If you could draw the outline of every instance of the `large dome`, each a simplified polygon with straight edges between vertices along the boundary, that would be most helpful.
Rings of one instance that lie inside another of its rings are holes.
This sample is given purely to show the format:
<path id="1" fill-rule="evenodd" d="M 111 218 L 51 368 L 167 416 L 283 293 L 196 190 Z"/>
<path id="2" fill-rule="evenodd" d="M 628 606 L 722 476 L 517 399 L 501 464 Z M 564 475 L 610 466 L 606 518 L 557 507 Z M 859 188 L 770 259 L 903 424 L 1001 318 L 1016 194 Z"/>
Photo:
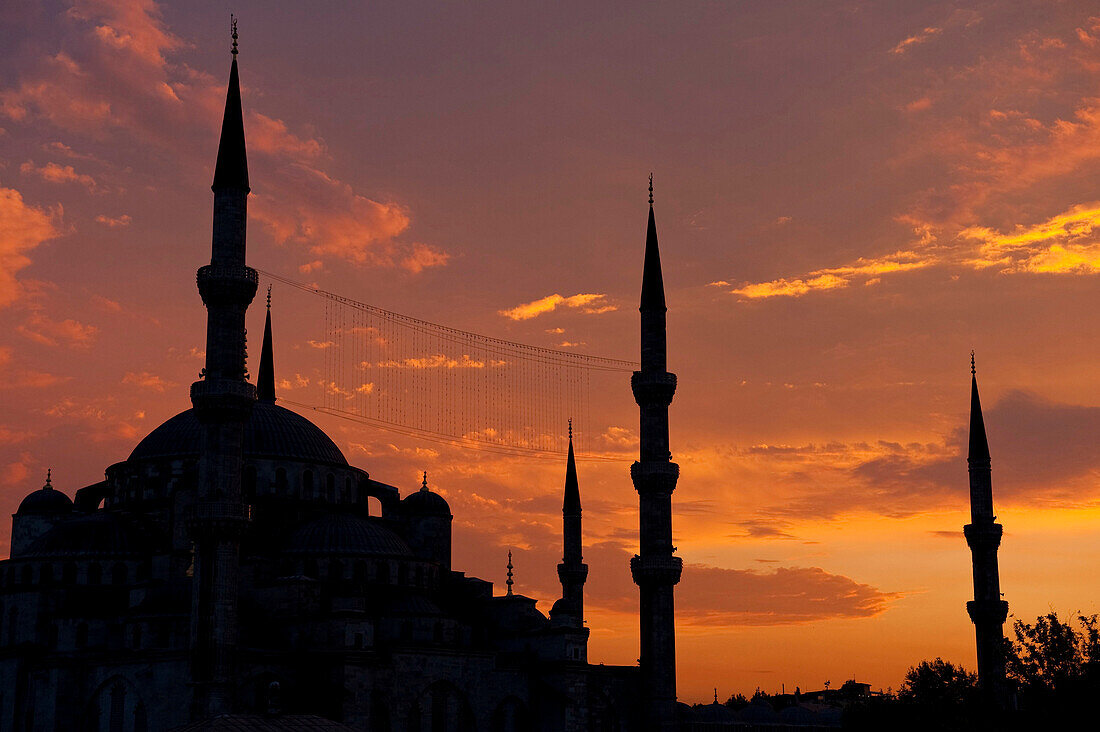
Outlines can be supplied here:
<path id="1" fill-rule="evenodd" d="M 340 450 L 324 432 L 306 418 L 271 402 L 259 401 L 254 404 L 250 420 L 245 426 L 243 438 L 243 453 L 247 458 L 278 458 L 344 466 L 348 464 Z M 165 458 L 197 457 L 201 450 L 202 430 L 193 409 L 189 409 L 173 417 L 155 429 L 138 444 L 129 457 L 129 461 Z"/>

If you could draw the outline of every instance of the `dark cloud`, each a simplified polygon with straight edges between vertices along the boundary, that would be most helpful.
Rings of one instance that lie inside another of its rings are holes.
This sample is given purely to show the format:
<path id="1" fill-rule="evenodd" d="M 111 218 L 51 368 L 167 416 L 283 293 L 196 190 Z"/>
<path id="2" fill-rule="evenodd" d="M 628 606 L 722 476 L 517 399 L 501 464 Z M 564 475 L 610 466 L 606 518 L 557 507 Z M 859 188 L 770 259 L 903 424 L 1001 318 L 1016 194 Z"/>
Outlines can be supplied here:
<path id="1" fill-rule="evenodd" d="M 721 626 L 751 626 L 795 624 L 837 618 L 869 617 L 882 613 L 901 596 L 817 567 L 776 567 L 772 570 L 728 569 L 686 562 L 682 579 L 676 590 L 678 622 L 696 625 Z M 584 556 L 591 569 L 586 586 L 586 601 L 590 607 L 629 613 L 637 612 L 638 591 L 629 574 L 630 551 L 614 540 L 585 545 Z M 529 543 L 525 549 L 513 549 L 517 583 L 516 591 L 540 600 L 540 608 L 546 612 L 561 592 L 555 570 L 561 543 L 555 531 L 526 525 L 523 536 Z M 501 580 L 508 538 L 485 527 L 456 527 L 455 564 L 475 574 L 484 566 L 487 578 Z M 487 567 L 484 558 L 492 557 L 496 559 Z"/>

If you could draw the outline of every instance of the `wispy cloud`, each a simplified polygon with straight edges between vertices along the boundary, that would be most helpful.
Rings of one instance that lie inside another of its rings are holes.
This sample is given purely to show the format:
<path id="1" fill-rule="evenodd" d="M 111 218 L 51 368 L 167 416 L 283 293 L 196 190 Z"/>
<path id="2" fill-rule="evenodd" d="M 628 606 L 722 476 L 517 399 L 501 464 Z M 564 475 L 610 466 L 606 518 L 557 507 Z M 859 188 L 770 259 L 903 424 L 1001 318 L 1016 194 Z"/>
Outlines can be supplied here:
<path id="1" fill-rule="evenodd" d="M 987 227 L 968 227 L 961 232 L 960 237 L 978 242 L 979 249 L 975 258 L 969 262 L 977 267 L 999 266 L 1008 272 L 1079 274 L 1090 274 L 1100 271 L 1100 207 L 1100 202 L 1075 206 L 1040 223 L 1029 226 L 1019 225 L 1011 233 L 1001 233 Z"/>
<path id="2" fill-rule="evenodd" d="M 140 372 L 127 372 L 123 378 L 122 383 L 127 384 L 131 384 L 159 392 L 163 392 L 170 387 L 176 386 L 175 382 L 169 381 L 160 376 L 147 371 Z"/>
<path id="3" fill-rule="evenodd" d="M 900 251 L 885 257 L 872 259 L 860 258 L 848 265 L 817 270 L 798 277 L 777 279 L 758 283 L 747 283 L 740 287 L 729 289 L 730 293 L 748 299 L 761 299 L 775 297 L 799 297 L 815 291 L 835 290 L 848 287 L 854 281 L 862 281 L 873 285 L 881 275 L 924 269 L 938 262 L 933 255 L 912 251 Z M 709 284 L 716 287 L 728 287 L 730 283 L 720 280 Z"/>
<path id="4" fill-rule="evenodd" d="M 930 26 L 924 28 L 919 32 L 906 38 L 901 41 L 891 49 L 890 53 L 897 55 L 903 54 L 914 47 L 928 41 L 932 38 L 942 33 L 943 28 Z"/>
<path id="5" fill-rule="evenodd" d="M 33 161 L 29 160 L 20 165 L 20 172 L 27 175 L 33 175 L 51 183 L 77 183 L 91 190 L 97 190 L 97 183 L 92 176 L 76 172 L 73 166 L 69 165 L 62 166 L 52 162 L 48 162 L 43 166 L 36 166 Z"/>
<path id="6" fill-rule="evenodd" d="M 579 309 L 583 312 L 591 314 L 598 314 L 617 310 L 616 306 L 606 303 L 606 294 L 578 294 L 566 297 L 556 293 L 537 300 L 521 304 L 511 309 L 502 310 L 498 313 L 513 320 L 528 320 L 553 311 L 559 308 Z"/>
<path id="7" fill-rule="evenodd" d="M 57 225 L 62 209 L 48 210 L 27 204 L 19 191 L 9 188 L 0 187 L 0 307 L 11 305 L 24 292 L 15 274 L 32 263 L 28 253 L 41 244 L 62 234 Z"/>

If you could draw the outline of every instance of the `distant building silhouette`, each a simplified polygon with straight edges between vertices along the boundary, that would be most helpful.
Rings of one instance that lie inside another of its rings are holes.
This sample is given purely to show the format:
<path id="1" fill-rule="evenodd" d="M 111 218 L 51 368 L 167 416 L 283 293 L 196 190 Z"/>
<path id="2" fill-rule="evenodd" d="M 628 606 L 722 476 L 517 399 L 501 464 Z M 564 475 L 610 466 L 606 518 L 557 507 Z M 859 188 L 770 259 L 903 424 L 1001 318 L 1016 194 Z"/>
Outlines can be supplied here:
<path id="1" fill-rule="evenodd" d="M 991 478 L 991 460 L 976 379 L 973 353 L 971 359 L 972 380 L 968 459 L 971 512 L 971 523 L 964 527 L 964 534 L 972 553 L 974 590 L 974 600 L 967 602 L 967 610 L 975 626 L 979 684 L 997 706 L 1005 706 L 1008 698 L 1005 667 L 1003 626 L 1007 617 L 1008 603 L 1001 599 L 997 553 L 1004 528 L 994 520 Z"/>
<path id="2" fill-rule="evenodd" d="M 234 32 L 233 58 L 213 184 L 214 216 L 211 261 L 198 271 L 198 287 L 208 313 L 205 369 L 191 388 L 192 408 L 171 418 L 140 441 L 127 460 L 107 467 L 104 481 L 77 490 L 75 502 L 53 486 L 53 479 L 24 499 L 13 518 L 10 559 L 0 562 L 0 729 L 142 732 L 172 729 L 367 729 L 378 732 L 641 730 L 643 714 L 670 721 L 675 702 L 672 590 L 681 562 L 672 556 L 670 502 L 677 467 L 669 462 L 666 411 L 676 380 L 664 370 L 664 306 L 651 210 L 643 289 L 643 365 L 632 381 L 643 414 L 641 458 L 632 471 L 642 502 L 642 555 L 631 565 L 642 592 L 644 692 L 638 667 L 588 665 L 583 593 L 588 567 L 583 563 L 579 482 L 571 438 L 563 491 L 562 595 L 547 617 L 522 593 L 493 597 L 492 584 L 452 569 L 450 505 L 424 481 L 407 495 L 351 465 L 330 438 L 305 418 L 277 405 L 270 298 L 255 387 L 246 380 L 245 313 L 257 290 L 257 273 L 246 264 L 247 197 L 250 192 Z"/>

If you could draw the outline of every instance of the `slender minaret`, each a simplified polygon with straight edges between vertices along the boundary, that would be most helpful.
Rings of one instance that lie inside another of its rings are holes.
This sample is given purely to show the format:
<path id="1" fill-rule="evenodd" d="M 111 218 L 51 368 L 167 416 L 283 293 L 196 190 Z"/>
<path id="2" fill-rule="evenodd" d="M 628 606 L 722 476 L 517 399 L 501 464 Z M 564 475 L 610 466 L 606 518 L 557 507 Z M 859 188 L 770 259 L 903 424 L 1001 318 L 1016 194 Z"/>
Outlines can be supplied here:
<path id="1" fill-rule="evenodd" d="M 258 370 L 256 387 L 258 401 L 274 403 L 276 401 L 273 359 L 272 327 L 271 316 L 271 288 L 269 285 L 267 293 L 267 302 L 265 327 Z"/>
<path id="2" fill-rule="evenodd" d="M 676 388 L 676 376 L 666 370 L 666 306 L 653 207 L 652 180 L 650 175 L 649 194 L 650 204 L 641 293 L 641 370 L 633 373 L 631 383 L 634 396 L 640 410 L 640 458 L 631 467 L 631 476 L 640 499 L 640 553 L 630 560 L 633 579 L 640 589 L 640 660 L 644 717 L 653 730 L 671 729 L 675 724 L 676 687 L 674 589 L 681 576 L 682 560 L 673 555 L 671 495 L 676 486 L 680 467 L 670 460 L 668 410 Z"/>
<path id="3" fill-rule="evenodd" d="M 581 507 L 579 493 L 579 486 L 573 445 L 572 420 L 569 419 L 569 441 L 563 505 L 563 559 L 557 568 L 562 587 L 562 599 L 564 608 L 575 627 L 583 627 L 583 591 L 588 572 L 588 566 L 583 562 L 581 530 Z"/>
<path id="4" fill-rule="evenodd" d="M 992 497 L 990 456 L 976 378 L 973 352 L 971 358 L 972 385 L 968 459 L 971 512 L 971 523 L 964 527 L 964 535 L 972 552 L 974 593 L 974 600 L 967 603 L 967 610 L 975 626 L 979 684 L 994 703 L 1003 707 L 1007 701 L 1003 626 L 1007 617 L 1008 603 L 1001 599 L 997 552 L 1001 541 L 1003 529 L 995 520 Z"/>
<path id="5" fill-rule="evenodd" d="M 211 264 L 198 269 L 197 286 L 208 313 L 206 364 L 200 379 L 191 386 L 192 405 L 203 430 L 202 451 L 199 458 L 197 492 L 187 524 L 194 544 L 191 632 L 191 673 L 194 692 L 192 715 L 196 721 L 231 711 L 235 653 L 238 640 L 238 598 L 240 541 L 250 516 L 241 496 L 242 434 L 256 398 L 256 389 L 247 381 L 245 313 L 257 290 L 257 272 L 245 265 L 246 204 L 249 188 L 237 63 L 237 34 L 234 20 L 231 70 L 213 184 L 214 204 Z"/>

